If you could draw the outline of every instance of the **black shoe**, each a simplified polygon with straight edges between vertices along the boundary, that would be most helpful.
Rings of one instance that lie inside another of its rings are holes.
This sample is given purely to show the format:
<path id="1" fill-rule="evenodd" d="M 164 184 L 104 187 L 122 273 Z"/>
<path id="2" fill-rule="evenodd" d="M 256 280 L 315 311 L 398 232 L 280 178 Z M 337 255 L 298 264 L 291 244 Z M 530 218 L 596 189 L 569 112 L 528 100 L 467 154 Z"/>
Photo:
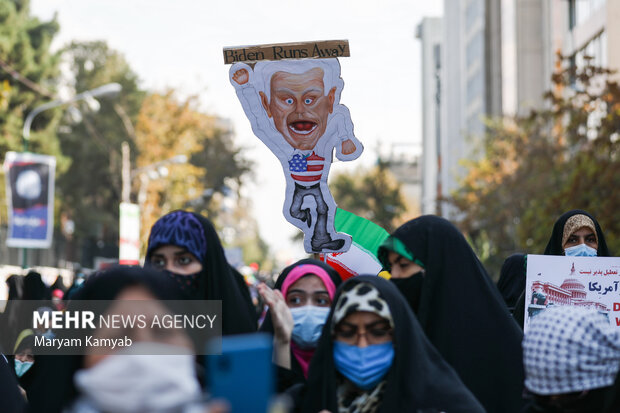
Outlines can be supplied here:
<path id="1" fill-rule="evenodd" d="M 316 248 L 313 244 L 312 247 L 315 252 L 322 252 L 325 250 L 337 250 L 341 249 L 344 245 L 345 244 L 345 240 L 339 239 L 337 240 L 332 240 L 319 244 Z"/>

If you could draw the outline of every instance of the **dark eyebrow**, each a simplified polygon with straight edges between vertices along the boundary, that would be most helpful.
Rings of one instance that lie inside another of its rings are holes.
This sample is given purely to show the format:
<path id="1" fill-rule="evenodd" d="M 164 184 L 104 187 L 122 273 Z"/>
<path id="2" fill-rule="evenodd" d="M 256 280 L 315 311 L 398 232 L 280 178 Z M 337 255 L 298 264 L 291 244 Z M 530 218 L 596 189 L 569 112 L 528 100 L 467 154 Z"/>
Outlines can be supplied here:
<path id="1" fill-rule="evenodd" d="M 192 254 L 187 250 L 181 250 L 183 251 L 175 252 L 174 255 L 177 256 L 182 255 L 187 253 Z"/>
<path id="2" fill-rule="evenodd" d="M 368 329 L 375 327 L 376 327 L 381 324 L 383 324 L 387 326 L 389 326 L 389 322 L 385 319 L 381 319 L 364 325 L 365 328 Z M 351 322 L 342 321 L 341 324 L 353 328 L 357 328 L 358 326 L 357 324 L 349 323 Z"/>
<path id="3" fill-rule="evenodd" d="M 386 324 L 384 325 L 389 326 L 389 322 L 386 320 L 377 320 L 377 321 L 367 324 L 364 326 L 368 329 L 374 327 L 376 327 L 381 324 Z"/>
<path id="4" fill-rule="evenodd" d="M 292 289 L 287 291 L 287 297 L 290 294 L 294 293 L 307 294 L 305 290 L 296 289 Z"/>

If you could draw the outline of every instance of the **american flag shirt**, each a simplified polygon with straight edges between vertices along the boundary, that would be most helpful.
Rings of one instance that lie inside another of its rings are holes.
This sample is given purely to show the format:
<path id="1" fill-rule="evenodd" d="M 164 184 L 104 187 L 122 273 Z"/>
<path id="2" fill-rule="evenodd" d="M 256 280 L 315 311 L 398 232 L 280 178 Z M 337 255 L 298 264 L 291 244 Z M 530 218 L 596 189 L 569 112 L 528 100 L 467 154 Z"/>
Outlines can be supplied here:
<path id="1" fill-rule="evenodd" d="M 292 157 L 288 160 L 289 170 L 294 181 L 302 185 L 307 186 L 312 185 L 320 181 L 324 168 L 325 158 L 316 155 L 314 151 L 310 154 L 304 154 L 296 151 Z"/>

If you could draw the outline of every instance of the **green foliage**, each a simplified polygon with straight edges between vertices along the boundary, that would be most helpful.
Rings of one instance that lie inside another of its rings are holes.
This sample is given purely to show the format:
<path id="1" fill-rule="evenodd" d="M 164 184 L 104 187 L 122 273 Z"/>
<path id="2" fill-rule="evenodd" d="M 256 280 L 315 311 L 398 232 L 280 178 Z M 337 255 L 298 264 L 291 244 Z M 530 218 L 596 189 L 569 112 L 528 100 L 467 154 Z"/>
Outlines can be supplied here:
<path id="1" fill-rule="evenodd" d="M 0 153 L 23 150 L 22 130 L 25 117 L 36 107 L 58 98 L 57 90 L 69 89 L 76 94 L 113 82 L 123 86 L 119 96 L 98 98 L 98 111 L 87 101 L 76 101 L 68 111 L 66 106 L 44 111 L 36 117 L 31 129 L 29 151 L 57 156 L 56 225 L 71 220 L 76 224 L 73 234 L 64 234 L 67 247 L 63 258 L 90 266 L 94 255 L 113 257 L 117 254 L 119 205 L 121 198 L 121 148 L 124 140 L 130 144 L 133 170 L 183 153 L 189 157 L 188 164 L 169 166 L 170 176 L 147 184 L 143 228 L 147 234 L 153 221 L 163 213 L 176 208 L 189 208 L 202 212 L 217 222 L 224 194 L 231 186 L 239 193 L 242 175 L 249 170 L 250 165 L 233 143 L 232 132 L 216 117 L 202 113 L 197 109 L 197 96 L 179 102 L 172 91 L 165 94 L 147 93 L 138 88 L 138 78 L 122 55 L 108 47 L 105 42 L 73 42 L 58 53 L 50 52 L 50 44 L 59 27 L 55 18 L 49 22 L 42 22 L 30 16 L 29 0 L 0 0 Z M 246 224 L 237 243 L 255 260 L 267 255 L 267 247 L 256 234 L 255 225 L 246 209 L 238 207 L 240 215 L 230 219 L 229 227 L 242 219 Z M 137 201 L 139 183 L 136 178 L 133 182 L 133 201 Z M 70 111 L 78 109 L 81 116 L 80 122 L 70 118 Z M 0 204 L 6 204 L 4 186 L 0 184 Z M 0 222 L 6 223 L 6 209 L 0 208 Z M 59 68 L 61 59 L 68 67 L 61 75 Z"/>
<path id="2" fill-rule="evenodd" d="M 50 52 L 50 44 L 59 28 L 55 20 L 43 23 L 29 15 L 29 0 L 0 0 L 0 60 L 4 63 L 0 73 L 0 83 L 2 92 L 0 96 L 0 154 L 9 150 L 22 151 L 22 130 L 24 118 L 34 108 L 50 100 L 57 80 L 59 56 Z M 46 111 L 36 117 L 32 128 L 33 132 L 45 128 L 45 133 L 32 135 L 33 142 L 29 149 L 34 152 L 47 153 L 40 149 L 41 143 L 55 138 L 52 119 L 58 114 L 54 111 Z"/>
<path id="3" fill-rule="evenodd" d="M 234 144 L 233 135 L 220 118 L 203 113 L 199 110 L 196 96 L 183 99 L 178 99 L 172 90 L 164 94 L 152 93 L 146 97 L 141 108 L 136 126 L 136 141 L 140 151 L 137 161 L 139 168 L 182 154 L 188 156 L 188 164 L 170 166 L 169 175 L 164 179 L 149 181 L 146 187 L 147 196 L 142 211 L 142 240 L 145 245 L 151 226 L 161 215 L 178 208 L 194 210 L 210 218 L 218 229 L 235 229 L 234 246 L 242 246 L 246 252 L 251 250 L 250 244 L 254 243 L 252 257 L 266 255 L 263 243 L 255 234 L 246 234 L 239 223 L 251 221 L 248 212 L 239 196 L 242 176 L 249 170 L 249 161 L 242 157 L 240 150 Z M 224 206 L 227 195 L 236 195 L 237 200 L 235 208 Z"/>
<path id="4" fill-rule="evenodd" d="M 401 215 L 406 212 L 406 206 L 401 192 L 400 185 L 388 169 L 387 164 L 380 162 L 376 166 L 366 170 L 360 169 L 353 173 L 338 173 L 330 181 L 329 186 L 338 207 L 370 220 L 382 227 L 389 232 L 393 232 Z"/>
<path id="5" fill-rule="evenodd" d="M 0 0 L 0 154 L 4 155 L 8 151 L 24 151 L 22 131 L 25 118 L 34 108 L 51 100 L 59 72 L 59 56 L 50 52 L 49 46 L 59 27 L 55 20 L 44 23 L 29 15 L 29 0 Z M 57 156 L 57 170 L 61 172 L 66 168 L 66 160 L 60 156 L 60 150 L 55 132 L 61 111 L 47 110 L 36 117 L 31 130 L 29 151 Z M 0 205 L 6 205 L 5 189 L 3 183 L 0 187 Z M 6 208 L 0 208 L 0 222 L 6 223 Z M 0 180 L 4 183 L 4 174 L 0 170 Z"/>
<path id="6" fill-rule="evenodd" d="M 478 160 L 465 162 L 469 171 L 450 200 L 462 213 L 461 228 L 467 233 L 475 247 L 486 246 L 488 252 L 481 257 L 492 273 L 497 273 L 504 259 L 513 252 L 519 251 L 542 254 L 549 239 L 554 221 L 565 211 L 577 208 L 586 210 L 594 215 L 600 222 L 612 253 L 620 252 L 620 198 L 616 192 L 620 185 L 619 133 L 620 129 L 620 88 L 609 70 L 593 66 L 587 59 L 586 66 L 579 68 L 567 66 L 553 75 L 553 90 L 545 94 L 546 108 L 532 111 L 528 116 L 493 120 L 488 123 L 483 145 L 484 155 Z"/>
<path id="7" fill-rule="evenodd" d="M 63 50 L 63 57 L 68 64 L 73 89 L 79 93 L 113 82 L 119 83 L 123 88 L 119 95 L 97 98 L 100 108 L 95 111 L 84 101 L 76 102 L 75 107 L 80 111 L 82 118 L 81 122 L 73 123 L 68 116 L 63 117 L 62 126 L 71 132 L 61 134 L 61 145 L 63 153 L 71 159 L 69 170 L 57 178 L 57 191 L 62 200 L 61 213 L 75 222 L 75 232 L 73 236 L 77 243 L 87 247 L 99 242 L 99 246 L 104 245 L 105 250 L 91 253 L 106 256 L 113 254 L 118 242 L 118 218 L 121 195 L 121 146 L 123 141 L 128 141 L 131 148 L 135 150 L 131 127 L 127 130 L 123 121 L 125 115 L 131 123 L 137 116 L 144 93 L 137 86 L 138 79 L 125 60 L 119 53 L 111 49 L 103 42 L 73 42 Z"/>

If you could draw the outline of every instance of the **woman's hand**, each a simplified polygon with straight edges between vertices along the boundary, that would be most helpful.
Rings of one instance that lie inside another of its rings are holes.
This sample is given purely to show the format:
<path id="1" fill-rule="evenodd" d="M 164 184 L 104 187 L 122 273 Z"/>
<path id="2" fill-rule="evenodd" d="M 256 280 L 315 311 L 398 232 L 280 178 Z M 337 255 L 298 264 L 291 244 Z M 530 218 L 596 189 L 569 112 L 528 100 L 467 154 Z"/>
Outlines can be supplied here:
<path id="1" fill-rule="evenodd" d="M 281 367 L 291 369 L 290 352 L 290 343 L 294 324 L 292 315 L 280 290 L 273 290 L 263 283 L 258 285 L 258 292 L 269 307 L 272 321 L 274 328 L 274 362 Z"/>
<path id="2" fill-rule="evenodd" d="M 294 324 L 291 312 L 288 307 L 282 294 L 279 290 L 274 290 L 270 288 L 262 282 L 258 287 L 258 291 L 261 296 L 269 308 L 274 328 L 274 335 L 277 340 L 283 343 L 290 344 L 291 337 Z"/>

